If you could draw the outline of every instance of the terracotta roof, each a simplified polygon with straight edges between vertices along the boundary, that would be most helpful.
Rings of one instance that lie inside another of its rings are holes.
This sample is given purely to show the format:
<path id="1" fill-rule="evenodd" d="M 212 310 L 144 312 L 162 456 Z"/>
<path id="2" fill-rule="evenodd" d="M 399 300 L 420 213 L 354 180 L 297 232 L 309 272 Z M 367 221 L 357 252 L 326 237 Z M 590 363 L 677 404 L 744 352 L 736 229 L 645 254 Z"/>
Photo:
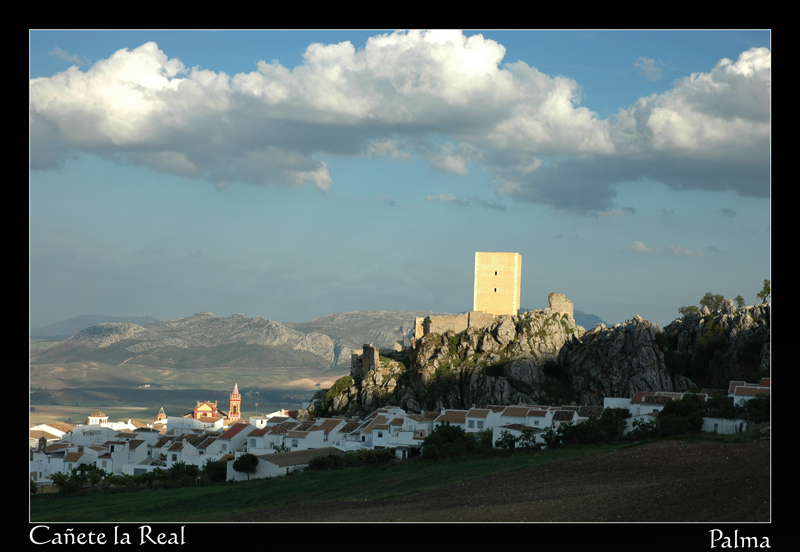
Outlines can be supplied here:
<path id="1" fill-rule="evenodd" d="M 747 385 L 745 381 L 730 381 L 728 388 L 728 392 L 729 394 L 733 394 L 737 386 L 743 385 Z"/>
<path id="2" fill-rule="evenodd" d="M 501 416 L 514 416 L 516 417 L 521 416 L 526 416 L 530 408 L 525 406 L 507 406 L 502 412 Z"/>
<path id="3" fill-rule="evenodd" d="M 448 410 L 438 416 L 435 421 L 438 422 L 463 423 L 465 422 L 466 415 L 466 411 L 460 410 Z"/>
<path id="4" fill-rule="evenodd" d="M 484 418 L 488 416 L 492 411 L 488 409 L 478 408 L 473 407 L 468 411 L 467 416 L 468 417 Z"/>
<path id="5" fill-rule="evenodd" d="M 647 392 L 641 391 L 634 394 L 630 401 L 631 404 L 640 404 L 644 403 L 646 397 L 655 395 L 655 392 Z"/>
<path id="6" fill-rule="evenodd" d="M 244 430 L 249 427 L 254 427 L 247 423 L 237 423 L 228 427 L 228 428 L 223 434 L 218 437 L 221 439 L 230 439 Z"/>
<path id="7" fill-rule="evenodd" d="M 575 411 L 571 410 L 556 410 L 553 415 L 553 421 L 572 421 L 575 415 Z"/>
<path id="8" fill-rule="evenodd" d="M 767 387 L 759 387 L 743 386 L 739 386 L 735 388 L 734 394 L 737 396 L 749 396 L 766 395 L 770 395 L 771 388 Z"/>

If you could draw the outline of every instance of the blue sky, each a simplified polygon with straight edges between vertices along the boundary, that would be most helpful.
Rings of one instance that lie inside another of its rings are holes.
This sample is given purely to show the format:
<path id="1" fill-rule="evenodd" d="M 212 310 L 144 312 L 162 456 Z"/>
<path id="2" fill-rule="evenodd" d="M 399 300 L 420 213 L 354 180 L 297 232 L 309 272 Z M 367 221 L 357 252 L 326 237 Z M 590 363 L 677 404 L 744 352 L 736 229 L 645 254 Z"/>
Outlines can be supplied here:
<path id="1" fill-rule="evenodd" d="M 516 251 L 522 255 L 522 307 L 545 308 L 549 292 L 562 292 L 580 309 L 614 325 L 638 315 L 664 326 L 678 316 L 678 307 L 697 303 L 707 291 L 755 303 L 764 279 L 770 279 L 770 137 L 771 59 L 769 31 L 505 31 L 30 31 L 30 184 L 29 189 L 30 323 L 33 328 L 83 314 L 148 315 L 167 320 L 207 310 L 221 317 L 237 313 L 295 323 L 335 312 L 363 310 L 465 311 L 471 309 L 474 251 Z"/>

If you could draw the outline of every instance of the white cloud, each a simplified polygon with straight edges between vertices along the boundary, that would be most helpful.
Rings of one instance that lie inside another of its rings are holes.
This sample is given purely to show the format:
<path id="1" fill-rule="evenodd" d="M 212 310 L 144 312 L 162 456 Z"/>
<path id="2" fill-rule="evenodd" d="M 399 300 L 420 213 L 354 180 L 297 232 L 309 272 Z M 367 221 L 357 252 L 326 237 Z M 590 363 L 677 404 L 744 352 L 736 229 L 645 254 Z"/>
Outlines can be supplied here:
<path id="1" fill-rule="evenodd" d="M 450 203 L 459 206 L 468 206 L 469 202 L 465 200 L 457 198 L 454 194 L 439 194 L 426 197 L 428 202 L 441 202 Z"/>
<path id="2" fill-rule="evenodd" d="M 633 252 L 638 253 L 648 254 L 652 252 L 643 242 L 637 240 L 631 245 L 626 248 Z"/>
<path id="3" fill-rule="evenodd" d="M 659 59 L 658 61 L 652 58 L 648 58 L 640 56 L 633 65 L 638 68 L 639 68 L 640 74 L 649 80 L 653 81 L 657 81 L 661 79 L 663 74 L 662 69 L 663 63 Z"/>
<path id="4" fill-rule="evenodd" d="M 502 66 L 505 47 L 480 35 L 467 37 L 458 31 L 407 31 L 373 36 L 358 50 L 350 42 L 308 45 L 303 64 L 290 70 L 276 61 L 258 63 L 254 72 L 231 75 L 187 66 L 150 42 L 132 50 L 122 49 L 83 72 L 76 66 L 51 77 L 31 79 L 29 108 L 32 169 L 54 167 L 73 149 L 130 160 L 161 171 L 210 180 L 220 187 L 231 181 L 295 186 L 308 183 L 324 191 L 335 185 L 335 177 L 318 157 L 328 155 L 386 157 L 392 159 L 423 158 L 437 170 L 466 175 L 469 164 L 480 164 L 493 172 L 496 191 L 515 199 L 546 203 L 562 209 L 608 211 L 615 195 L 613 184 L 645 177 L 678 188 L 730 189 L 754 195 L 768 194 L 770 115 L 770 51 L 763 48 L 744 52 L 736 61 L 722 60 L 707 73 L 694 74 L 679 81 L 666 93 L 645 98 L 607 121 L 580 104 L 580 85 L 570 78 L 548 76 L 519 60 Z"/>
<path id="5" fill-rule="evenodd" d="M 692 258 L 699 257 L 703 257 L 704 255 L 702 251 L 698 251 L 694 252 L 689 250 L 682 247 L 678 244 L 677 244 L 666 247 L 674 256 L 682 256 Z"/>

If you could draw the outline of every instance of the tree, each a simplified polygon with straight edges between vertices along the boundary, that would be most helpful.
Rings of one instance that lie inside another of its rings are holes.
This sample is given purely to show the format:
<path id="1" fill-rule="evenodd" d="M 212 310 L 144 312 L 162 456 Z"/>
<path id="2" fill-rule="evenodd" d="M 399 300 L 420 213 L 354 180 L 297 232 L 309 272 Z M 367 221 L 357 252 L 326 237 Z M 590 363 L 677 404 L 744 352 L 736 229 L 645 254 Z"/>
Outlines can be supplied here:
<path id="1" fill-rule="evenodd" d="M 725 300 L 724 296 L 720 294 L 712 294 L 709 290 L 699 302 L 701 306 L 705 306 L 712 312 L 716 310 Z"/>
<path id="2" fill-rule="evenodd" d="M 744 298 L 740 295 L 738 295 L 733 299 L 736 304 L 738 308 L 742 308 L 745 306 L 745 302 Z"/>
<path id="3" fill-rule="evenodd" d="M 495 447 L 502 449 L 514 449 L 518 440 L 512 433 L 507 430 L 502 430 L 499 437 L 495 442 Z"/>
<path id="4" fill-rule="evenodd" d="M 424 439 L 422 446 L 422 457 L 425 459 L 436 459 L 460 456 L 477 452 L 480 450 L 480 446 L 474 434 L 466 433 L 461 427 L 445 423 L 438 426 Z"/>
<path id="5" fill-rule="evenodd" d="M 762 290 L 757 294 L 757 298 L 761 299 L 762 303 L 766 303 L 768 298 L 771 293 L 771 289 L 770 280 L 764 278 L 764 284 Z"/>
<path id="6" fill-rule="evenodd" d="M 204 463 L 201 469 L 201 473 L 205 481 L 212 483 L 221 483 L 226 481 L 227 477 L 227 461 L 209 459 Z"/>
<path id="7" fill-rule="evenodd" d="M 258 457 L 251 453 L 246 453 L 237 457 L 233 464 L 233 468 L 238 472 L 246 473 L 248 480 L 251 473 L 255 473 L 257 469 L 259 460 Z"/>

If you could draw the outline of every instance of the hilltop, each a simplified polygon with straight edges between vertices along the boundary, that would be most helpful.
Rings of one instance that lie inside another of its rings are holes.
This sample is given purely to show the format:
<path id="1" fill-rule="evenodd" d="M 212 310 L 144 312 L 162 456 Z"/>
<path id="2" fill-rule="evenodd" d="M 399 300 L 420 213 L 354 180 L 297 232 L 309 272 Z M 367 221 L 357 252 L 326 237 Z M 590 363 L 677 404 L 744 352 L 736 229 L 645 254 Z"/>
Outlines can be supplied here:
<path id="1" fill-rule="evenodd" d="M 668 325 L 663 331 L 657 325 L 638 316 L 610 328 L 600 324 L 588 332 L 574 320 L 571 302 L 560 294 L 550 294 L 551 307 L 512 316 L 502 316 L 464 328 L 458 325 L 458 317 L 432 318 L 427 326 L 440 328 L 417 337 L 404 353 L 380 358 L 373 349 L 365 347 L 360 360 L 352 365 L 350 375 L 340 379 L 331 389 L 317 393 L 312 410 L 315 415 L 368 413 L 381 406 L 392 405 L 414 412 L 443 409 L 465 409 L 475 405 L 566 404 L 603 406 L 604 397 L 632 397 L 638 392 L 684 392 L 708 387 L 726 389 L 730 380 L 755 381 L 770 374 L 770 304 L 738 308 L 728 299 L 712 312 L 706 307 Z"/>

